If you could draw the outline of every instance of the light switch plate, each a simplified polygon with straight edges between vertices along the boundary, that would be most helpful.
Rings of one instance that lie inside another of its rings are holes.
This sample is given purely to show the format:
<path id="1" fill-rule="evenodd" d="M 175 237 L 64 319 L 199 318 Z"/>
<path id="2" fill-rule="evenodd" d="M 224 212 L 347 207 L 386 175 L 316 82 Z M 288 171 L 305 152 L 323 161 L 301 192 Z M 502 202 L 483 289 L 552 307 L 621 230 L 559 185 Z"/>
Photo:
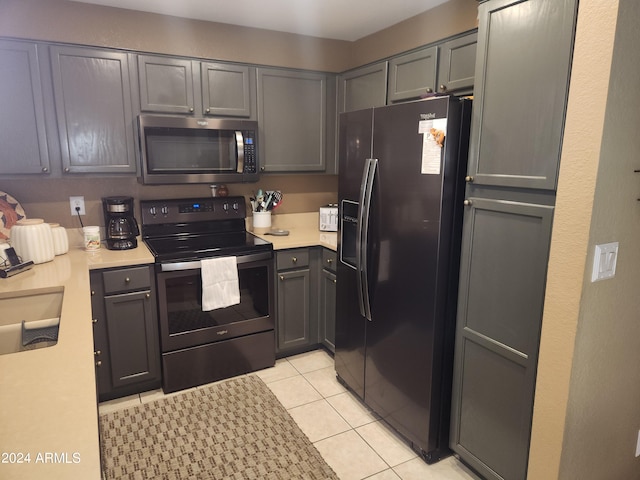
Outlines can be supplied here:
<path id="1" fill-rule="evenodd" d="M 595 250 L 591 282 L 607 279 L 609 279 L 615 276 L 619 243 L 617 242 L 595 245 Z"/>

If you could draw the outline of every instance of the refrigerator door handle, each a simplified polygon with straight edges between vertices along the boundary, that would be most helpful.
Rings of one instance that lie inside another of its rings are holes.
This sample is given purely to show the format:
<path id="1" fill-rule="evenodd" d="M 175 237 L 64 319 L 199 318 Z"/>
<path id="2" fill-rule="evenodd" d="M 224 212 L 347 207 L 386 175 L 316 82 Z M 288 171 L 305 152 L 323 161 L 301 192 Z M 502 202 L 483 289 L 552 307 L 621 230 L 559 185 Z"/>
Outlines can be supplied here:
<path id="1" fill-rule="evenodd" d="M 358 244 L 356 250 L 356 260 L 358 272 L 358 284 L 360 311 L 362 315 L 370 321 L 372 320 L 371 313 L 369 290 L 368 273 L 368 240 L 371 198 L 378 160 L 376 159 L 367 159 L 367 163 L 363 172 L 360 196 L 360 205 L 358 223 Z"/>

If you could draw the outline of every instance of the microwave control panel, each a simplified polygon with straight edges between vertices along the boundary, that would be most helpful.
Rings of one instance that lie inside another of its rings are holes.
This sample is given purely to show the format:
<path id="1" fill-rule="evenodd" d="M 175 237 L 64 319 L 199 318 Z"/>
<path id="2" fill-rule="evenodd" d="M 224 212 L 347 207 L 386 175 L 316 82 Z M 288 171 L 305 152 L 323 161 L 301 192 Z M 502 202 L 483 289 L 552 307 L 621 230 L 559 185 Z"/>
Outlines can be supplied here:
<path id="1" fill-rule="evenodd" d="M 257 173 L 256 157 L 255 144 L 255 131 L 244 131 L 244 162 L 243 173 Z"/>

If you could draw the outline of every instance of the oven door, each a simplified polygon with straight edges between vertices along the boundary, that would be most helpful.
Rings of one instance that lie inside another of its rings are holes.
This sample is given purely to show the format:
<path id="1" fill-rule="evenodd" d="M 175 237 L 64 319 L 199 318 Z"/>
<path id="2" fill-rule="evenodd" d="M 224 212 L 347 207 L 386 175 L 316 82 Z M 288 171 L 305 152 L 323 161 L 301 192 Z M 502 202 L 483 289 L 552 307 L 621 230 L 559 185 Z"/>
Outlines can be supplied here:
<path id="1" fill-rule="evenodd" d="M 163 353 L 257 333 L 274 329 L 274 297 L 272 253 L 266 254 L 238 256 L 237 261 L 240 292 L 240 304 L 209 311 L 202 311 L 202 294 L 200 261 L 159 264 L 157 276 L 158 305 L 161 337 L 161 347 Z"/>

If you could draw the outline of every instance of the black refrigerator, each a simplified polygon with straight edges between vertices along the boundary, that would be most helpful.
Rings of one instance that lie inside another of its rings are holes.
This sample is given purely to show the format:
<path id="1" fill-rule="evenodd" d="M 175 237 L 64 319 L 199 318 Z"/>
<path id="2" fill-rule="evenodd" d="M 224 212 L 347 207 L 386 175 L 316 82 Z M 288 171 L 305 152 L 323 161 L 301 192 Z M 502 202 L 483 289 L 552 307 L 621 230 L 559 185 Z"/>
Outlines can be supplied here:
<path id="1" fill-rule="evenodd" d="M 344 113 L 339 116 L 339 216 L 335 365 L 338 379 L 363 400 L 365 404 L 408 440 L 429 464 L 450 455 L 448 447 L 450 406 L 461 229 L 471 106 L 471 100 L 443 96 L 412 102 Z"/>

